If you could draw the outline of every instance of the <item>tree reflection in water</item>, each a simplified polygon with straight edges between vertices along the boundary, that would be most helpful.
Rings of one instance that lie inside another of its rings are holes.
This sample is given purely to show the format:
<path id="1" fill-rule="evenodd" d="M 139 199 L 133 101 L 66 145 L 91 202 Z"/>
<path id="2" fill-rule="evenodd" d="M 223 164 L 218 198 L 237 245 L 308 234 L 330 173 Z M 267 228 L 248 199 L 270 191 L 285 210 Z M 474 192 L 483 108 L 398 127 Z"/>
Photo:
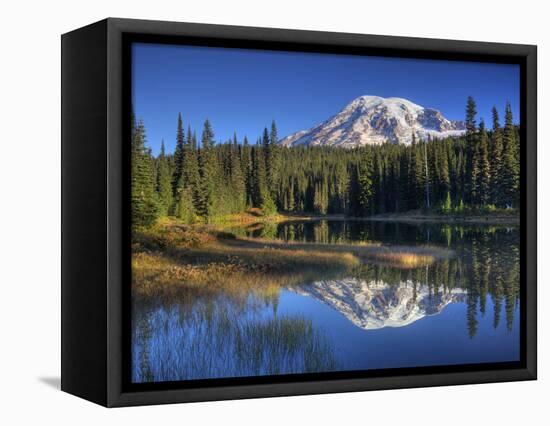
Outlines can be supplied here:
<path id="1" fill-rule="evenodd" d="M 341 278 L 320 278 L 289 289 L 294 293 L 327 305 L 367 333 L 387 327 L 405 327 L 428 316 L 438 316 L 450 304 L 465 304 L 463 329 L 475 344 L 481 321 L 488 316 L 493 329 L 512 330 L 518 310 L 520 292 L 519 277 L 519 230 L 515 228 L 493 226 L 415 225 L 344 221 L 328 222 L 327 221 L 280 224 L 276 227 L 233 230 L 243 235 L 265 237 L 261 232 L 268 232 L 269 236 L 289 241 L 317 242 L 334 244 L 358 241 L 377 241 L 394 244 L 431 244 L 451 248 L 455 254 L 452 258 L 439 260 L 431 265 L 408 269 L 376 264 L 363 264 Z M 346 369 L 346 355 L 337 351 L 334 340 L 328 337 L 325 328 L 316 323 L 296 305 L 288 306 L 280 313 L 279 289 L 263 296 L 261 290 L 246 293 L 238 297 L 223 294 L 163 300 L 134 300 L 132 322 L 132 375 L 135 382 L 166 381 L 331 371 Z"/>

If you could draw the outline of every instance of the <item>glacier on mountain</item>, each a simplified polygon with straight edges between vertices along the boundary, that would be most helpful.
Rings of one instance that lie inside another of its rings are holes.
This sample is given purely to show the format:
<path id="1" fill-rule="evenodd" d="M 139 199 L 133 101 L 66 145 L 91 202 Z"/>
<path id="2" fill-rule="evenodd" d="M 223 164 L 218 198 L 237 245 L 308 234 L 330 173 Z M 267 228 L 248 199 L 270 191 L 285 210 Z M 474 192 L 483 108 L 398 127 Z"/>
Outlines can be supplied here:
<path id="1" fill-rule="evenodd" d="M 387 142 L 394 143 L 411 144 L 414 135 L 418 140 L 425 140 L 431 138 L 439 139 L 450 136 L 459 136 L 465 132 L 464 122 L 448 120 L 437 110 L 420 106 L 406 99 L 393 97 L 389 98 L 384 98 L 377 96 L 362 96 L 355 99 L 337 114 L 313 128 L 296 132 L 282 139 L 279 143 L 284 146 L 325 146 L 350 148 L 367 145 L 379 145 Z"/>

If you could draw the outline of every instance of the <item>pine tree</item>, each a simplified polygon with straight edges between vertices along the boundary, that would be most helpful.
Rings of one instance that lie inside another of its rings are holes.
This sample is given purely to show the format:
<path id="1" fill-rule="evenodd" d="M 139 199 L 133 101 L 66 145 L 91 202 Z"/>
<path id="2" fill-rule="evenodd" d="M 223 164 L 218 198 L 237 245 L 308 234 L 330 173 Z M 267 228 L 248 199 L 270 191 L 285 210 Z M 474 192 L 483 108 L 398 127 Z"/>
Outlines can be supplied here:
<path id="1" fill-rule="evenodd" d="M 328 192 L 327 183 L 325 179 L 320 179 L 315 182 L 313 188 L 314 188 L 313 203 L 313 212 L 320 214 L 326 214 L 328 207 Z"/>
<path id="2" fill-rule="evenodd" d="M 242 173 L 245 181 L 246 197 L 246 206 L 253 206 L 253 177 L 252 172 L 253 168 L 252 161 L 251 148 L 248 141 L 246 135 L 243 140 L 242 150 L 241 148 L 242 157 L 241 161 Z"/>
<path id="3" fill-rule="evenodd" d="M 183 186 L 183 173 L 185 150 L 185 138 L 184 134 L 183 123 L 181 113 L 179 113 L 177 123 L 176 146 L 174 154 L 174 158 L 175 166 L 174 173 L 172 179 L 172 186 L 174 198 L 177 199 L 179 193 Z"/>
<path id="4" fill-rule="evenodd" d="M 454 152 L 455 156 L 455 161 L 452 174 L 451 173 L 452 178 L 451 179 L 453 190 L 452 196 L 455 201 L 461 200 L 463 201 L 466 197 L 466 190 L 468 178 L 467 173 L 467 150 L 464 144 Z"/>
<path id="5" fill-rule="evenodd" d="M 198 155 L 196 144 L 196 136 L 191 132 L 191 128 L 188 126 L 187 137 L 184 146 L 183 175 L 182 179 L 183 181 L 181 186 L 187 190 L 188 194 L 185 195 L 189 197 L 192 203 L 192 210 L 197 211 L 200 207 L 201 204 L 200 199 L 200 177 Z"/>
<path id="6" fill-rule="evenodd" d="M 276 193 L 277 185 L 279 181 L 281 165 L 280 163 L 281 161 L 280 148 L 278 144 L 278 134 L 276 124 L 274 120 L 273 120 L 271 125 L 271 129 L 269 137 L 269 141 L 267 159 L 267 164 L 269 172 L 267 177 L 268 181 L 268 186 L 272 197 L 275 198 Z"/>
<path id="7" fill-rule="evenodd" d="M 470 173 L 467 192 L 468 196 L 467 198 L 471 204 L 479 204 L 480 200 L 480 189 L 478 186 L 479 182 L 480 168 L 480 159 L 479 144 L 476 139 L 473 146 L 470 150 L 470 154 L 471 158 L 470 163 Z"/>
<path id="8" fill-rule="evenodd" d="M 195 222 L 195 217 L 196 215 L 194 205 L 194 201 L 191 189 L 188 187 L 183 187 L 179 193 L 175 210 L 175 215 L 181 220 L 185 223 L 189 224 Z"/>
<path id="9" fill-rule="evenodd" d="M 159 206 L 159 214 L 164 215 L 168 215 L 173 203 L 173 192 L 171 184 L 171 176 L 168 161 L 166 157 L 164 141 L 162 139 L 160 153 L 157 159 L 157 171 L 156 190 L 158 194 Z"/>
<path id="10" fill-rule="evenodd" d="M 285 197 L 284 195 L 285 204 L 283 210 L 291 212 L 295 210 L 295 188 L 294 181 L 295 181 L 293 176 L 289 176 L 288 179 L 288 183 L 286 187 Z"/>
<path id="11" fill-rule="evenodd" d="M 423 161 L 424 174 L 423 176 L 424 180 L 425 192 L 425 204 L 426 208 L 430 209 L 430 189 L 429 182 L 430 182 L 428 161 L 427 150 L 427 146 L 428 144 L 425 140 L 423 144 L 423 154 L 424 152 Z M 428 142 L 430 139 L 428 135 L 428 137 Z"/>
<path id="12" fill-rule="evenodd" d="M 467 99 L 466 114 L 465 124 L 466 130 L 466 137 L 469 143 L 471 144 L 475 135 L 477 131 L 477 123 L 476 121 L 477 109 L 475 101 L 473 97 L 469 96 Z"/>
<path id="13" fill-rule="evenodd" d="M 270 194 L 267 194 L 262 203 L 261 208 L 264 214 L 268 216 L 273 215 L 277 213 L 277 207 Z"/>
<path id="14" fill-rule="evenodd" d="M 502 189 L 505 205 L 510 207 L 517 206 L 519 201 L 519 169 L 518 146 L 516 136 L 516 132 L 513 123 L 512 113 L 510 104 L 507 102 L 505 113 L 505 122 L 503 138 L 503 156 L 502 179 Z"/>
<path id="15" fill-rule="evenodd" d="M 199 159 L 199 164 L 200 182 L 198 194 L 198 211 L 200 215 L 207 219 L 215 214 L 216 204 L 215 195 L 219 192 L 220 188 L 216 186 L 219 182 L 217 173 L 218 169 L 216 153 L 214 149 L 214 133 L 208 118 L 204 123 L 201 140 L 201 149 Z"/>
<path id="16" fill-rule="evenodd" d="M 257 143 L 254 149 L 253 164 L 253 206 L 263 209 L 265 214 L 275 213 L 276 207 L 271 197 L 267 184 L 267 177 L 265 157 L 265 152 L 266 143 L 263 137 L 262 140 Z M 267 132 L 264 130 L 264 137 Z"/>
<path id="17" fill-rule="evenodd" d="M 466 158 L 466 169 L 469 173 L 468 177 L 465 181 L 466 186 L 465 191 L 465 195 L 468 201 L 472 202 L 476 202 L 478 197 L 477 190 L 477 179 L 479 163 L 479 159 L 477 133 L 477 120 L 476 122 L 477 109 L 475 101 L 470 95 L 467 99 L 465 124 L 466 130 L 466 141 L 467 145 Z"/>
<path id="18" fill-rule="evenodd" d="M 384 161 L 380 151 L 376 150 L 373 157 L 373 186 L 376 210 L 381 213 L 385 213 L 385 206 L 386 196 L 384 188 L 384 182 L 385 184 L 384 176 L 385 170 L 384 165 Z"/>
<path id="19" fill-rule="evenodd" d="M 366 150 L 359 163 L 357 170 L 358 186 L 359 190 L 358 199 L 358 209 L 359 216 L 367 216 L 373 213 L 374 210 L 373 201 L 374 190 L 373 185 L 373 160 L 371 150 Z"/>
<path id="20" fill-rule="evenodd" d="M 131 156 L 131 202 L 132 224 L 138 226 L 149 226 L 153 224 L 157 218 L 159 211 L 157 195 L 155 185 L 155 170 L 150 151 L 146 145 L 146 139 L 144 122 L 140 121 L 133 125 Z"/>
<path id="21" fill-rule="evenodd" d="M 448 143 L 442 141 L 441 144 L 442 144 L 439 151 L 440 159 L 440 183 L 441 181 L 440 190 L 440 194 L 446 194 L 445 196 L 449 195 L 450 197 L 451 185 L 449 166 Z"/>
<path id="22" fill-rule="evenodd" d="M 423 200 L 425 195 L 425 172 L 423 164 L 423 157 L 418 143 L 417 143 L 415 134 L 413 132 L 412 141 L 410 148 L 409 178 L 409 208 L 413 209 L 421 207 L 423 204 L 421 200 Z"/>
<path id="23" fill-rule="evenodd" d="M 478 166 L 477 179 L 477 184 L 478 200 L 480 204 L 485 205 L 490 201 L 491 193 L 491 173 L 489 160 L 488 137 L 483 120 L 480 120 L 479 133 L 477 168 Z"/>
<path id="24" fill-rule="evenodd" d="M 273 180 L 273 173 L 272 152 L 269 135 L 268 129 L 264 128 L 262 136 L 261 143 L 265 166 L 266 180 L 267 189 L 271 192 L 271 187 Z"/>
<path id="25" fill-rule="evenodd" d="M 490 184 L 491 190 L 491 202 L 497 206 L 501 207 L 503 205 L 502 182 L 503 166 L 502 162 L 503 148 L 503 136 L 499 121 L 499 116 L 496 107 L 492 107 L 492 133 L 490 141 L 489 155 L 491 160 L 491 180 Z"/>
<path id="26" fill-rule="evenodd" d="M 335 196 L 335 200 L 334 213 L 339 213 L 346 212 L 348 207 L 349 199 L 348 192 L 349 194 L 349 175 L 345 161 L 339 160 L 335 165 L 333 181 L 334 185 Z"/>
<path id="27" fill-rule="evenodd" d="M 244 210 L 246 206 L 246 186 L 241 163 L 241 154 L 236 134 L 234 134 L 233 142 L 230 146 L 230 156 L 229 173 L 232 196 L 233 212 L 239 212 Z"/>
<path id="28" fill-rule="evenodd" d="M 406 211 L 413 208 L 413 204 L 415 201 L 410 191 L 411 186 L 410 177 L 410 170 L 412 162 L 411 157 L 411 148 L 406 146 L 399 160 L 400 162 L 399 187 L 399 200 L 398 211 Z"/>

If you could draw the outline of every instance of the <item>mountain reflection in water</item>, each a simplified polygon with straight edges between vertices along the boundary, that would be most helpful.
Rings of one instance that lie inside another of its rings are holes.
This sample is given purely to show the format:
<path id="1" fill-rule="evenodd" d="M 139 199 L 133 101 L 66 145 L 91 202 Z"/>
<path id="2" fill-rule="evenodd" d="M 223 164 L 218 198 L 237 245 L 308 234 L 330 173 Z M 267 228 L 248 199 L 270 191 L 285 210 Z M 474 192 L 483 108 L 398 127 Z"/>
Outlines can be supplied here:
<path id="1" fill-rule="evenodd" d="M 355 325 L 366 330 L 380 329 L 386 327 L 402 327 L 410 324 L 426 316 L 438 314 L 450 303 L 466 301 L 466 291 L 462 289 L 453 289 L 443 293 L 432 294 L 428 286 L 415 284 L 412 280 L 396 286 L 391 286 L 383 282 L 369 282 L 351 278 L 346 278 L 341 280 L 323 281 L 316 282 L 293 289 L 298 294 L 311 297 L 324 303 L 342 314 Z"/>
<path id="2" fill-rule="evenodd" d="M 246 289 L 239 296 L 223 293 L 164 299 L 134 300 L 132 314 L 132 378 L 134 382 L 168 381 L 299 373 L 519 361 L 520 286 L 519 281 L 519 232 L 518 228 L 501 226 L 413 225 L 353 221 L 283 223 L 275 227 L 234 230 L 250 237 L 266 237 L 290 241 L 335 244 L 361 241 L 385 244 L 430 245 L 451 249 L 455 255 L 426 266 L 405 269 L 379 264 L 363 264 L 341 278 L 325 276 L 297 285 L 270 286 L 268 292 L 260 282 L 257 289 Z"/>

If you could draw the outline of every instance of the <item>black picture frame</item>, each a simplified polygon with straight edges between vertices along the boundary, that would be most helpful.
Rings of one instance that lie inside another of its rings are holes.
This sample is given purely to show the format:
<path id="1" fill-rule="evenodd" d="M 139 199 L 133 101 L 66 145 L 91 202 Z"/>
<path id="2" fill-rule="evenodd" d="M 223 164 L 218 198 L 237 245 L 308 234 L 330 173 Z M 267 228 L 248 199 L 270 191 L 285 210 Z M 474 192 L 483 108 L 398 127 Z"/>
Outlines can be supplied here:
<path id="1" fill-rule="evenodd" d="M 109 18 L 62 35 L 62 390 L 108 407 L 200 401 L 451 385 L 536 379 L 537 323 L 536 234 L 537 96 L 537 46 L 366 35 Z M 130 45 L 133 41 L 257 49 L 487 62 L 520 64 L 521 81 L 520 125 L 521 151 L 520 266 L 521 270 L 520 327 L 521 362 L 510 363 L 411 368 L 372 371 L 207 380 L 149 384 L 131 384 L 129 378 L 129 285 L 130 281 L 129 150 L 124 141 L 128 140 L 130 105 Z"/>

